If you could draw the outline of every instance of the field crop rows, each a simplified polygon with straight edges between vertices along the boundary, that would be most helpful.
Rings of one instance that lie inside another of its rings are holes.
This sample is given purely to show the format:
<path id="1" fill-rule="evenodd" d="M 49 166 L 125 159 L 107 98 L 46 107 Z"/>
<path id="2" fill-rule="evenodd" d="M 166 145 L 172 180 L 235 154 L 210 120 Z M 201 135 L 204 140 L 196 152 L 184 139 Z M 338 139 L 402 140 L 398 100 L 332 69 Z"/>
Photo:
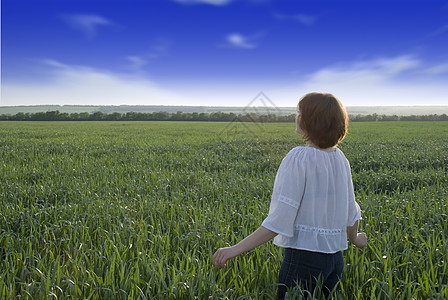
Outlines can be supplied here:
<path id="1" fill-rule="evenodd" d="M 225 269 L 215 269 L 211 262 L 213 252 L 219 247 L 236 243 L 259 226 L 267 215 L 274 178 L 280 161 L 292 147 L 304 144 L 294 132 L 294 124 L 258 124 L 179 122 L 0 122 L 0 295 L 2 299 L 22 298 L 53 299 L 234 299 L 273 299 L 277 293 L 275 285 L 283 251 L 269 242 L 231 261 Z M 361 251 L 350 246 L 344 253 L 346 266 L 342 281 L 342 299 L 448 299 L 448 207 L 448 153 L 448 122 L 351 123 L 348 137 L 340 146 L 351 163 L 356 195 L 363 212 L 362 229 L 369 235 L 369 246 Z"/>

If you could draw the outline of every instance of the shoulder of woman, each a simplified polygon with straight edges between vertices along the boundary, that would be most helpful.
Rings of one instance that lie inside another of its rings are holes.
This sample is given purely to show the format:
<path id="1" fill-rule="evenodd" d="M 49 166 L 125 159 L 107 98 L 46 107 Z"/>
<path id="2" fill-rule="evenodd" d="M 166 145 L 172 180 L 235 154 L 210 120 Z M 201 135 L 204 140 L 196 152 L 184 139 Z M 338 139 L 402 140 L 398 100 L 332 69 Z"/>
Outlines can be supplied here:
<path id="1" fill-rule="evenodd" d="M 293 148 L 288 152 L 287 156 L 292 155 L 299 155 L 306 151 L 306 147 L 307 148 L 309 147 L 298 146 Z"/>
<path id="2" fill-rule="evenodd" d="M 284 160 L 299 160 L 299 161 L 304 158 L 304 157 L 307 152 L 307 148 L 310 148 L 308 147 L 303 147 L 299 146 L 290 150 L 284 158 Z"/>
<path id="3" fill-rule="evenodd" d="M 343 152 L 342 152 L 338 147 L 336 151 L 339 153 L 339 154 L 343 161 L 346 166 L 346 168 L 350 170 L 351 168 L 349 160 L 348 160 Z"/>
<path id="4" fill-rule="evenodd" d="M 336 152 L 348 162 L 348 160 L 345 155 L 344 152 L 337 147 L 336 150 Z"/>

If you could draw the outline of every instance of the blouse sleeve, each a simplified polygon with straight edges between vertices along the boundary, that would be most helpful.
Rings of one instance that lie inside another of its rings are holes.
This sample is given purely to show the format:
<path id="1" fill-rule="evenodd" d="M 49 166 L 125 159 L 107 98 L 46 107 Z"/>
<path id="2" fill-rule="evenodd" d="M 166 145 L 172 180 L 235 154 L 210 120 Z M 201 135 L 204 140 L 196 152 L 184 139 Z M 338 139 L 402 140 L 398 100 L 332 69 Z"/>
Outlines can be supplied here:
<path id="1" fill-rule="evenodd" d="M 352 226 L 354 225 L 356 221 L 361 219 L 361 211 L 360 207 L 356 201 L 355 200 L 354 190 L 352 178 L 351 173 L 350 166 L 348 166 L 349 179 L 348 184 L 348 193 L 349 197 L 348 208 L 347 226 Z"/>
<path id="2" fill-rule="evenodd" d="M 282 161 L 277 172 L 273 190 L 268 217 L 263 221 L 262 226 L 270 230 L 286 237 L 293 237 L 293 232 L 294 224 L 304 191 L 305 181 L 304 167 L 300 162 L 300 157 L 291 151 Z"/>

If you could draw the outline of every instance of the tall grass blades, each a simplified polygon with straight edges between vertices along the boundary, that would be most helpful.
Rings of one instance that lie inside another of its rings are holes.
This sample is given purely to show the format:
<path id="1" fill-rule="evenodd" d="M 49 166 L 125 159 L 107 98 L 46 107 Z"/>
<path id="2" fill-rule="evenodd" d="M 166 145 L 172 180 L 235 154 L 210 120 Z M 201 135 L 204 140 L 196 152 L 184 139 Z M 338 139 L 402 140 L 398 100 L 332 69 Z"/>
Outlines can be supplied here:
<path id="1" fill-rule="evenodd" d="M 236 243 L 259 226 L 267 214 L 274 177 L 281 159 L 293 147 L 304 144 L 294 132 L 294 123 L 249 124 L 235 123 L 227 133 L 225 123 L 179 122 L 0 122 L 0 295 L 2 299 L 22 298 L 51 299 L 81 298 L 100 299 L 275 299 L 277 277 L 283 250 L 268 243 L 229 262 L 225 270 L 212 267 L 211 258 L 216 248 Z M 341 283 L 341 293 L 332 295 L 337 299 L 448 299 L 447 235 L 448 193 L 447 164 L 448 124 L 444 122 L 351 123 L 349 135 L 340 146 L 351 163 L 357 198 L 363 212 L 362 229 L 369 235 L 369 246 L 361 251 L 350 246 L 344 253 L 346 266 Z M 289 293 L 290 298 L 299 298 L 307 292 L 294 288 Z M 322 292 L 316 291 L 313 296 L 320 300 Z"/>

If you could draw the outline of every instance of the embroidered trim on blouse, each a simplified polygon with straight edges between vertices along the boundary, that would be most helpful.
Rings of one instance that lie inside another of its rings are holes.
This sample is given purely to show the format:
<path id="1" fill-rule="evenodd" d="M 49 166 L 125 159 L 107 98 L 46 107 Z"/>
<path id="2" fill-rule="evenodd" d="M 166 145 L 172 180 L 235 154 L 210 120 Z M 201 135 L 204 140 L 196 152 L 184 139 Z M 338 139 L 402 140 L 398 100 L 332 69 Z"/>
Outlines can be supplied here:
<path id="1" fill-rule="evenodd" d="M 344 230 L 342 229 L 328 229 L 322 228 L 310 227 L 303 225 L 298 224 L 294 226 L 294 230 L 295 229 L 302 231 L 312 232 L 328 234 L 339 234 L 344 232 Z"/>
<path id="2" fill-rule="evenodd" d="M 299 207 L 299 203 L 296 202 L 284 196 L 280 195 L 278 197 L 278 201 L 280 201 L 289 205 L 297 209 Z"/>

